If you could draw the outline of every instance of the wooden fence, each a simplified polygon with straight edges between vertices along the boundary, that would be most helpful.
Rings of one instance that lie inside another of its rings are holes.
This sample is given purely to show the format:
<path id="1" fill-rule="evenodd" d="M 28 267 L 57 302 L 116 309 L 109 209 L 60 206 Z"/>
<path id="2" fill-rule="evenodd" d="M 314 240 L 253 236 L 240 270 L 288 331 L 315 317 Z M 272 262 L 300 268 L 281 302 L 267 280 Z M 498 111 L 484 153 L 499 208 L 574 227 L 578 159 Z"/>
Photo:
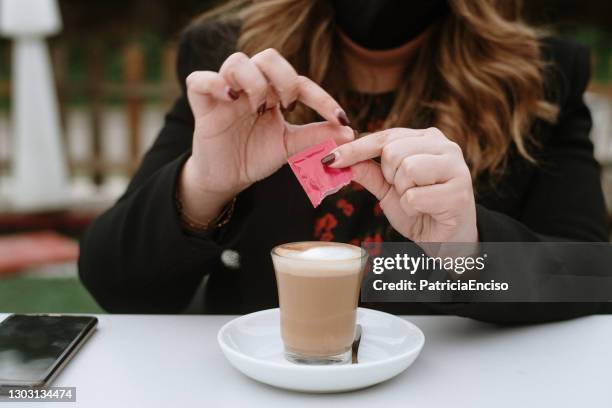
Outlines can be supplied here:
<path id="1" fill-rule="evenodd" d="M 104 46 L 101 41 L 89 40 L 82 56 L 83 66 L 82 80 L 73 80 L 69 74 L 71 47 L 67 43 L 56 41 L 51 45 L 51 57 L 56 78 L 62 126 L 66 128 L 68 112 L 75 99 L 79 99 L 78 105 L 85 110 L 91 139 L 92 157 L 87 159 L 70 160 L 69 166 L 72 171 L 83 169 L 92 176 L 95 183 L 100 184 L 109 171 L 120 171 L 128 175 L 135 169 L 142 149 L 141 142 L 141 121 L 143 109 L 146 103 L 153 100 L 168 106 L 178 94 L 178 87 L 175 74 L 176 49 L 174 44 L 162 44 L 157 60 L 153 61 L 146 54 L 145 46 L 138 42 L 127 42 L 114 49 Z M 129 160 L 121 164 L 105 159 L 102 153 L 102 120 L 108 101 L 113 101 L 125 111 L 128 138 Z M 109 79 L 105 70 L 111 52 L 116 59 L 118 52 L 120 59 L 119 78 Z M 10 98 L 10 81 L 0 79 L 0 100 Z M 156 64 L 161 74 L 154 80 L 147 79 L 147 68 L 148 64 Z M 10 56 L 8 52 L 9 47 L 5 47 L 5 55 L 0 55 L 0 60 L 5 66 L 9 66 Z M 6 173 L 10 163 L 5 159 L 0 164 L 1 173 Z"/>

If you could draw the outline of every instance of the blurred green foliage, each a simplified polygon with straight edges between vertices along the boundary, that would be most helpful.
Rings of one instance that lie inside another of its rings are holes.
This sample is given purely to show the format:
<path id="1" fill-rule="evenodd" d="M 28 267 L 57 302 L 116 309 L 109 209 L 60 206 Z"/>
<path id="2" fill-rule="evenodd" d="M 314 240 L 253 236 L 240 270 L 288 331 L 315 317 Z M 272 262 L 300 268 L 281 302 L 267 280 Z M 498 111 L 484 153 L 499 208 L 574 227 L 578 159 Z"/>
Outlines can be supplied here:
<path id="1" fill-rule="evenodd" d="M 568 30 L 567 34 L 579 42 L 589 46 L 591 50 L 594 61 L 593 72 L 593 79 L 600 83 L 610 83 L 612 78 L 612 34 L 604 30 L 591 26 L 585 26 Z"/>
<path id="2" fill-rule="evenodd" d="M 105 312 L 96 303 L 77 278 L 47 278 L 14 276 L 16 277 L 0 278 L 0 312 L 20 313 L 101 313 Z"/>

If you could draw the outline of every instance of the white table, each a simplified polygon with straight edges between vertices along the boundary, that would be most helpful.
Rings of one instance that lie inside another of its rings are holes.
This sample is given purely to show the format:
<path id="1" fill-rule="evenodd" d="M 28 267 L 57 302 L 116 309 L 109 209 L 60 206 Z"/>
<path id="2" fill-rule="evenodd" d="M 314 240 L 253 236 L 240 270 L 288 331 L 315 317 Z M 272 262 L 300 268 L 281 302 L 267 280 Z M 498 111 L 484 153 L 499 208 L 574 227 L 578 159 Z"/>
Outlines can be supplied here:
<path id="1" fill-rule="evenodd" d="M 285 391 L 255 382 L 233 369 L 224 358 L 216 342 L 217 330 L 234 316 L 203 316 L 99 315 L 98 330 L 53 383 L 57 386 L 76 386 L 78 407 L 242 407 L 247 406 L 280 407 L 340 405 L 350 407 L 442 407 L 446 408 L 469 407 L 556 407 L 612 408 L 612 316 L 591 316 L 570 321 L 525 327 L 501 328 L 458 317 L 411 316 L 407 318 L 423 330 L 427 339 L 422 354 L 408 370 L 391 381 L 363 390 L 344 394 L 314 395 Z M 4 406 L 25 408 L 34 405 L 26 402 Z M 69 402 L 61 406 L 76 406 Z M 0 320 L 8 315 L 0 313 Z"/>

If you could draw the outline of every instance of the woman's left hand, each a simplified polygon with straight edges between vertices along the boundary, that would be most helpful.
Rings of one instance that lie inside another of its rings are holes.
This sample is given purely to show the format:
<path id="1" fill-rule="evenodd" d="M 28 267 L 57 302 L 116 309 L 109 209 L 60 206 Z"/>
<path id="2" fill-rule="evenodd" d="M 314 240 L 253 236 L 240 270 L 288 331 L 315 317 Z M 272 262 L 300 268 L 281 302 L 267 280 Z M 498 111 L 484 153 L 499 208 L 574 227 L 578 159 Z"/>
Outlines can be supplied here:
<path id="1" fill-rule="evenodd" d="M 478 242 L 475 203 L 471 176 L 460 147 L 435 128 L 419 129 L 395 128 L 370 134 L 338 147 L 332 152 L 334 161 L 330 163 L 331 158 L 327 158 L 328 166 L 334 168 L 352 167 L 355 180 L 376 196 L 382 209 L 393 228 L 407 238 L 415 242 Z M 372 160 L 380 156 L 380 164 Z"/>

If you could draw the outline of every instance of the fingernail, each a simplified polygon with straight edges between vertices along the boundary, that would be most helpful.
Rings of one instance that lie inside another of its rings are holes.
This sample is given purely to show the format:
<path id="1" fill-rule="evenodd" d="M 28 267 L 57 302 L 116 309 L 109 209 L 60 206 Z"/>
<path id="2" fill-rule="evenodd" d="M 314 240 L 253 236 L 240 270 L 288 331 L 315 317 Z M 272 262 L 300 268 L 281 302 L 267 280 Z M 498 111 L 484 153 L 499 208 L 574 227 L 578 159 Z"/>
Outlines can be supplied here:
<path id="1" fill-rule="evenodd" d="M 326 166 L 328 166 L 335 162 L 336 158 L 337 158 L 337 154 L 336 152 L 332 152 L 321 159 L 321 163 Z"/>
<path id="2" fill-rule="evenodd" d="M 297 101 L 293 101 L 293 102 L 289 104 L 286 108 L 286 109 L 288 112 L 292 112 L 294 111 L 296 107 Z"/>
<path id="3" fill-rule="evenodd" d="M 257 114 L 260 116 L 264 114 L 266 110 L 266 102 L 265 102 L 261 104 L 257 110 Z"/>
<path id="4" fill-rule="evenodd" d="M 235 91 L 228 86 L 226 88 L 226 92 L 229 97 L 233 100 L 235 100 L 239 99 L 240 95 L 239 92 Z"/>
<path id="5" fill-rule="evenodd" d="M 351 123 L 350 122 L 344 110 L 343 110 L 339 108 L 338 107 L 336 115 L 339 122 L 342 126 L 347 126 Z"/>

